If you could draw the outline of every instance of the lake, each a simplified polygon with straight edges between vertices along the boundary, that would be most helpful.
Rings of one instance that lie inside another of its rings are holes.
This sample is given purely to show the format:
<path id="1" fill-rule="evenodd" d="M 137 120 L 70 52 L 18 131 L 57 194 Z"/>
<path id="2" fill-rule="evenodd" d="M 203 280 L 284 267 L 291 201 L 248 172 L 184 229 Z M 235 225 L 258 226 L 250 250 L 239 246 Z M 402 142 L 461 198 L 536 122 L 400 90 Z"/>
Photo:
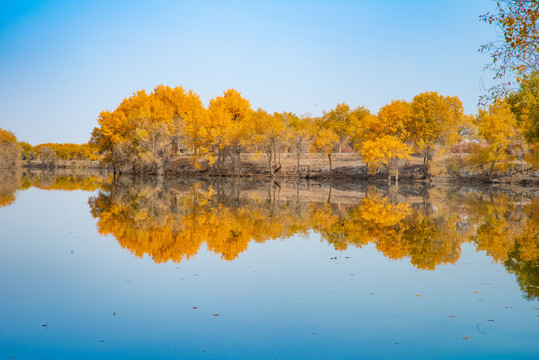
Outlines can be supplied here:
<path id="1" fill-rule="evenodd" d="M 113 178 L 107 173 L 16 172 L 0 174 L 0 268 L 0 357 L 7 359 L 346 359 L 423 359 L 442 358 L 539 359 L 539 193 L 537 189 L 402 184 L 398 187 L 372 184 L 274 183 L 239 180 L 153 179 Z"/>

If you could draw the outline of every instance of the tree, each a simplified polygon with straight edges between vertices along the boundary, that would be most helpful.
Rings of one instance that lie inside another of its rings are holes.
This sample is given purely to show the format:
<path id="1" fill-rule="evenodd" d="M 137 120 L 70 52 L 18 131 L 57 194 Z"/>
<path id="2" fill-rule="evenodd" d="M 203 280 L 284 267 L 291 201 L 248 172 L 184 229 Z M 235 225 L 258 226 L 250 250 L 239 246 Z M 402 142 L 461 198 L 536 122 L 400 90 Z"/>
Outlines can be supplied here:
<path id="1" fill-rule="evenodd" d="M 373 115 L 364 116 L 355 137 L 355 147 L 360 153 L 370 172 L 374 172 L 381 167 L 385 168 L 388 174 L 388 181 L 391 182 L 391 174 L 395 175 L 396 182 L 398 182 L 398 170 L 404 159 L 410 158 L 411 148 L 405 142 L 408 137 L 408 126 L 411 120 L 412 114 L 412 109 L 409 103 L 401 100 L 397 100 L 381 108 L 377 116 Z"/>
<path id="2" fill-rule="evenodd" d="M 324 112 L 320 119 L 322 127 L 330 129 L 339 137 L 338 144 L 338 152 L 341 153 L 342 147 L 347 141 L 353 132 L 354 118 L 356 115 L 346 103 L 336 104 L 336 107 L 328 112 Z"/>
<path id="3" fill-rule="evenodd" d="M 518 91 L 509 94 L 507 101 L 510 104 L 512 112 L 516 115 L 517 124 L 532 152 L 527 159 L 534 167 L 539 167 L 539 102 L 539 72 L 536 71 L 529 75 L 523 77 Z"/>
<path id="4" fill-rule="evenodd" d="M 292 147 L 297 157 L 297 171 L 299 176 L 300 170 L 300 159 L 306 147 L 312 139 L 312 129 L 314 125 L 314 120 L 310 114 L 304 114 L 299 117 L 296 116 L 291 118 L 289 125 L 288 134 L 288 140 Z"/>
<path id="5" fill-rule="evenodd" d="M 249 122 L 250 126 L 250 134 L 245 140 L 250 142 L 263 149 L 267 157 L 270 175 L 273 179 L 275 171 L 278 171 L 277 157 L 280 145 L 284 138 L 286 127 L 280 116 L 277 114 L 271 115 L 259 107 L 253 114 Z"/>
<path id="6" fill-rule="evenodd" d="M 539 71 L 539 0 L 497 0 L 497 12 L 493 14 L 487 13 L 479 17 L 482 21 L 497 26 L 497 40 L 481 46 L 480 51 L 484 53 L 490 53 L 492 62 L 485 67 L 494 72 L 494 78 L 503 81 L 489 89 L 489 94 L 481 98 L 482 104 L 491 99 L 502 99 L 512 90 L 514 84 L 521 81 L 521 79 L 535 71 Z"/>
<path id="7" fill-rule="evenodd" d="M 91 142 L 101 153 L 105 154 L 104 161 L 112 163 L 116 170 L 123 167 L 127 172 L 163 174 L 171 156 L 177 150 L 185 139 L 186 128 L 195 134 L 194 128 L 206 118 L 205 110 L 197 94 L 191 91 L 186 92 L 182 87 L 171 88 L 167 86 L 159 85 L 149 95 L 143 90 L 135 93 L 129 98 L 124 99 L 120 105 L 113 111 L 101 111 L 98 120 L 99 127 L 93 129 Z M 197 146 L 197 141 L 191 140 L 190 145 Z"/>
<path id="8" fill-rule="evenodd" d="M 462 104 L 457 97 L 444 97 L 435 92 L 427 92 L 415 96 L 411 104 L 412 110 L 412 115 L 408 127 L 408 132 L 410 135 L 410 140 L 414 145 L 416 150 L 423 154 L 424 162 L 424 176 L 428 177 L 430 174 L 429 162 L 438 150 L 446 148 L 459 140 L 458 126 L 462 121 L 463 112 L 462 108 Z"/>
<path id="9" fill-rule="evenodd" d="M 332 174 L 332 161 L 331 156 L 335 147 L 339 141 L 339 136 L 334 132 L 330 129 L 324 128 L 318 131 L 311 146 L 311 152 L 319 152 L 323 154 L 328 157 L 330 167 L 330 171 Z"/>
<path id="10" fill-rule="evenodd" d="M 216 97 L 210 100 L 208 109 L 210 118 L 210 130 L 213 134 L 212 138 L 213 142 L 212 147 L 217 154 L 217 170 L 222 173 L 227 156 L 232 152 L 236 155 L 235 164 L 236 171 L 239 172 L 241 164 L 242 141 L 245 137 L 248 127 L 246 123 L 249 121 L 252 111 L 249 101 L 242 97 L 240 92 L 233 89 L 229 89 L 223 92 L 223 96 Z"/>
<path id="11" fill-rule="evenodd" d="M 19 145 L 16 137 L 14 133 L 10 131 L 0 128 L 0 168 L 15 168 L 21 166 L 21 157 L 22 149 Z"/>
<path id="12" fill-rule="evenodd" d="M 395 136 L 389 135 L 383 135 L 383 136 L 368 140 L 362 143 L 360 152 L 365 162 L 369 164 L 372 172 L 382 166 L 386 168 L 388 176 L 388 182 L 391 183 L 391 175 L 394 174 L 396 183 L 398 183 L 399 173 L 398 171 L 401 161 L 411 157 L 411 148 Z"/>
<path id="13" fill-rule="evenodd" d="M 518 134 L 515 115 L 511 112 L 510 105 L 506 102 L 498 101 L 488 107 L 488 111 L 480 109 L 476 120 L 479 138 L 486 142 L 486 146 L 480 148 L 473 158 L 480 164 L 487 164 L 489 167 L 489 179 L 492 180 L 495 169 L 501 170 L 506 169 L 513 158 L 507 151 L 509 146 Z"/>

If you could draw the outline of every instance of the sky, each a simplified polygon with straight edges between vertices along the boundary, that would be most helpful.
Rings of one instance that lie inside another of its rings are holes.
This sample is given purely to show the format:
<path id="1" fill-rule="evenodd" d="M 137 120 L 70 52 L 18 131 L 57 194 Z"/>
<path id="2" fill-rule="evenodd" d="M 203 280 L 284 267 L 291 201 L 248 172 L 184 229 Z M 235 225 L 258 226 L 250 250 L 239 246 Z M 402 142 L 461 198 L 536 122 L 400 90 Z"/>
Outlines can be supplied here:
<path id="1" fill-rule="evenodd" d="M 412 100 L 419 93 L 432 91 L 461 98 L 466 113 L 476 113 L 478 100 L 492 76 L 483 70 L 490 57 L 477 51 L 480 45 L 496 39 L 494 26 L 479 22 L 479 15 L 495 10 L 495 2 L 488 0 L 471 0 L 242 1 L 112 1 L 43 1 L 3 0 L 0 9 L 0 127 L 14 132 L 19 140 L 35 145 L 46 142 L 83 143 L 88 141 L 101 111 L 115 109 L 123 99 L 142 89 L 152 91 L 156 85 L 182 86 L 195 91 L 205 104 L 228 88 L 238 89 L 254 108 L 261 107 L 270 112 L 284 111 L 317 116 L 343 102 L 353 107 L 363 106 L 376 113 L 378 109 L 396 99 Z"/>

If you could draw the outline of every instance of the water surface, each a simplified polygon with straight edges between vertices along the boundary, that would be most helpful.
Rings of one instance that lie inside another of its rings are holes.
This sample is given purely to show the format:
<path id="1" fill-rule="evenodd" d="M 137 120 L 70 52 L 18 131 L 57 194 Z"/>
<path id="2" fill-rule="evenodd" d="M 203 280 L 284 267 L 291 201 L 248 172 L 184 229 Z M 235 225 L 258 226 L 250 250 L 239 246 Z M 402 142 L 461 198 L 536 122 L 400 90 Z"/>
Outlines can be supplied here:
<path id="1" fill-rule="evenodd" d="M 233 181 L 221 182 L 119 179 L 115 184 L 107 174 L 4 174 L 0 192 L 1 259 L 0 356 L 9 359 L 137 359 L 158 358 L 243 359 L 262 358 L 289 359 L 366 358 L 537 358 L 539 354 L 539 221 L 537 201 L 531 189 L 511 189 L 402 186 L 398 189 L 357 184 L 276 184 Z"/>

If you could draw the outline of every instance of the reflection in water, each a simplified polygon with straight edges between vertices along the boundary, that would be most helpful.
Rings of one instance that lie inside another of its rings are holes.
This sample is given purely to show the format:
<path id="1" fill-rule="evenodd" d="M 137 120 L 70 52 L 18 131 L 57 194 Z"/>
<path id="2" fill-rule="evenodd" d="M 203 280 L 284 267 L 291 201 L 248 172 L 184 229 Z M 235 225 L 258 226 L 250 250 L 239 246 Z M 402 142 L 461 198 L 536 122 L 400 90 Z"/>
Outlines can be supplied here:
<path id="1" fill-rule="evenodd" d="M 539 219 L 536 199 L 521 198 L 517 200 L 507 193 L 472 189 L 433 188 L 428 190 L 406 189 L 397 193 L 374 187 L 362 187 L 362 191 L 339 191 L 325 188 L 299 192 L 297 185 L 281 185 L 267 184 L 256 187 L 234 183 L 197 183 L 191 184 L 151 183 L 124 178 L 114 186 L 110 185 L 98 195 L 90 199 L 92 213 L 98 220 L 97 226 L 101 234 L 113 235 L 123 247 L 140 257 L 147 254 L 156 262 L 179 261 L 193 257 L 203 245 L 226 260 L 232 260 L 247 249 L 250 241 L 260 242 L 315 232 L 339 251 L 351 246 L 361 247 L 367 244 L 374 244 L 378 250 L 391 259 L 409 258 L 411 263 L 419 269 L 434 270 L 439 264 L 452 264 L 459 260 L 462 242 L 474 243 L 478 251 L 485 251 L 494 261 L 503 263 L 509 271 L 517 275 L 519 284 L 528 299 L 539 299 Z"/>
<path id="2" fill-rule="evenodd" d="M 528 299 L 539 299 L 539 208 L 536 198 L 489 189 L 437 187 L 427 189 L 419 186 L 401 187 L 399 193 L 392 189 L 356 185 L 352 188 L 332 188 L 326 185 L 262 184 L 232 182 L 198 182 L 176 183 L 160 180 L 148 181 L 121 177 L 115 184 L 107 174 L 1 172 L 0 207 L 13 204 L 16 192 L 33 186 L 43 189 L 101 191 L 89 200 L 92 215 L 97 219 L 98 230 L 101 234 L 114 236 L 123 247 L 140 257 L 148 255 L 156 262 L 179 261 L 192 258 L 203 245 L 226 260 L 232 260 L 248 248 L 250 241 L 262 243 L 268 240 L 287 238 L 293 235 L 307 236 L 311 232 L 317 232 L 322 239 L 338 250 L 372 244 L 389 259 L 408 258 L 415 268 L 432 270 L 441 264 L 453 264 L 459 259 L 462 243 L 473 243 L 478 251 L 485 251 L 495 262 L 504 264 L 508 271 L 515 274 L 519 285 Z"/>
<path id="3" fill-rule="evenodd" d="M 22 172 L 19 167 L 14 169 L 9 169 L 0 171 L 0 208 L 6 206 L 11 205 L 15 200 L 15 194 L 18 189 L 22 186 L 20 181 Z"/>
<path id="4" fill-rule="evenodd" d="M 11 170 L 4 170 L 0 171 L 0 207 L 11 205 L 15 200 L 17 191 L 34 187 L 45 190 L 55 190 L 72 191 L 77 190 L 90 191 L 94 191 L 100 188 L 105 183 L 109 183 L 112 179 L 108 174 L 97 171 L 82 171 L 78 172 L 68 171 L 49 171 L 49 170 L 33 172 L 19 168 Z"/>

